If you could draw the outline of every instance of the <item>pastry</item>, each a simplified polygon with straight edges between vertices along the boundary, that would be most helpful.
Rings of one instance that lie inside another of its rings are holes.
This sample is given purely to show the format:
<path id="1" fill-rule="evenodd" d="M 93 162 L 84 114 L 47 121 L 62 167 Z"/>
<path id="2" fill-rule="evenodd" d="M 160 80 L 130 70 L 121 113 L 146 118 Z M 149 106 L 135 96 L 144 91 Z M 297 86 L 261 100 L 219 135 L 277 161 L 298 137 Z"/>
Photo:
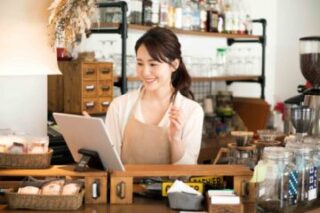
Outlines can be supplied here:
<path id="1" fill-rule="evenodd" d="M 40 189 L 38 187 L 32 186 L 24 186 L 26 187 L 22 187 L 18 189 L 18 194 L 38 194 L 40 193 Z"/>

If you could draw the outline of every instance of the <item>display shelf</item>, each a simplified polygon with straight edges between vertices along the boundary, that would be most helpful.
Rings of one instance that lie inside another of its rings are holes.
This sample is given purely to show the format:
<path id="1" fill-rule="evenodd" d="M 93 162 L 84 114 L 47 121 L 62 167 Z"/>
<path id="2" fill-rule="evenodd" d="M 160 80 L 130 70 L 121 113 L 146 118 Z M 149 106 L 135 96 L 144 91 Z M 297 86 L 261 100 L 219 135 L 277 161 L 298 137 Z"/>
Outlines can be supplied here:
<path id="1" fill-rule="evenodd" d="M 196 76 L 198 77 L 192 77 L 192 81 L 194 82 L 198 82 L 217 81 L 258 81 L 260 76 L 256 75 L 236 75 L 232 76 L 231 75 L 227 76 L 222 76 L 204 77 Z M 128 76 L 127 78 L 128 82 L 137 81 L 139 81 L 138 77 L 134 76 Z M 114 76 L 114 81 L 116 81 L 121 77 L 117 76 L 115 78 Z"/>
<path id="2" fill-rule="evenodd" d="M 173 31 L 174 33 L 182 35 L 203 36 L 217 38 L 238 39 L 242 39 L 257 40 L 261 38 L 260 36 L 251 35 L 243 34 L 231 34 L 223 33 L 205 32 L 189 30 L 178 29 L 174 28 L 167 28 Z M 119 28 L 120 24 L 116 23 L 106 23 L 103 22 L 99 23 L 94 23 L 92 29 L 115 29 Z M 128 24 L 128 29 L 131 30 L 146 31 L 156 26 L 151 26 L 132 24 Z"/>

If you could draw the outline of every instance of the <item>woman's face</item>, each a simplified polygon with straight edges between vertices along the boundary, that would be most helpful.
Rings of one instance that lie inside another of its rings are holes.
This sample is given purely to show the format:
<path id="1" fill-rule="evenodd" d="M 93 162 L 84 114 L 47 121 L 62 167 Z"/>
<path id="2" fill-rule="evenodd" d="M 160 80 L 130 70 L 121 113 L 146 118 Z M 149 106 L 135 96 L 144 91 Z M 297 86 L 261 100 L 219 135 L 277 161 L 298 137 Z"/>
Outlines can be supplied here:
<path id="1" fill-rule="evenodd" d="M 143 83 L 144 86 L 146 90 L 151 91 L 159 90 L 167 87 L 171 87 L 171 74 L 176 70 L 175 66 L 169 64 L 164 62 L 160 62 L 153 59 L 149 54 L 145 46 L 141 45 L 138 49 L 137 52 L 137 56 L 136 71 L 139 78 Z"/>

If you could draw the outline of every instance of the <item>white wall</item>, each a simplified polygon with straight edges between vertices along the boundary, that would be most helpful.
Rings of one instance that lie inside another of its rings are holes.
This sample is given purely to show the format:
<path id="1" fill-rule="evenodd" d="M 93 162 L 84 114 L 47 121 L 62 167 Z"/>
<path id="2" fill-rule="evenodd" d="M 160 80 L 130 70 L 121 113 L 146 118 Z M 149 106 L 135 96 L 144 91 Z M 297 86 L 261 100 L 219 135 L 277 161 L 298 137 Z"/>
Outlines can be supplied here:
<path id="1" fill-rule="evenodd" d="M 36 136 L 45 136 L 47 132 L 47 75 L 41 75 L 33 76 L 12 76 L 8 77 L 0 76 L 0 129 L 10 128 L 15 131 L 25 133 Z"/>
<path id="2" fill-rule="evenodd" d="M 277 100 L 284 100 L 297 94 L 297 85 L 306 83 L 301 73 L 299 61 L 299 39 L 300 37 L 316 35 L 320 36 L 320 26 L 319 22 L 320 18 L 320 0 L 282 0 L 277 2 L 277 27 L 276 34 L 277 38 L 276 55 L 276 63 L 274 91 L 276 101 Z"/>

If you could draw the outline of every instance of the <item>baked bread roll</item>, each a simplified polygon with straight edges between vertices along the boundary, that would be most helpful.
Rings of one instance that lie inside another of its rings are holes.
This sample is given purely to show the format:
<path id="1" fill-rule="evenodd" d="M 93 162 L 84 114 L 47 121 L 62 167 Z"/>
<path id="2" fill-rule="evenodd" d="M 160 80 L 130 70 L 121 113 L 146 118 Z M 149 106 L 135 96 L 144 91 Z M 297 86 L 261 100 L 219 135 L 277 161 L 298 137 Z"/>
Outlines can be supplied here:
<path id="1" fill-rule="evenodd" d="M 42 186 L 41 194 L 46 195 L 60 195 L 62 190 L 62 188 L 64 184 L 64 180 L 54 180 L 56 181 L 52 181 L 47 183 Z"/>
<path id="2" fill-rule="evenodd" d="M 62 195 L 74 195 L 79 193 L 80 189 L 80 185 L 76 183 L 67 183 L 69 184 L 65 184 L 63 187 L 62 191 Z"/>
<path id="3" fill-rule="evenodd" d="M 19 154 L 26 153 L 27 151 L 27 149 L 24 143 L 17 142 L 13 142 L 13 144 L 8 148 L 8 152 L 10 153 Z"/>
<path id="4" fill-rule="evenodd" d="M 22 187 L 18 189 L 18 194 L 35 194 L 33 195 L 38 194 L 40 193 L 40 189 L 38 187 L 32 186 L 24 186 L 26 187 Z"/>

